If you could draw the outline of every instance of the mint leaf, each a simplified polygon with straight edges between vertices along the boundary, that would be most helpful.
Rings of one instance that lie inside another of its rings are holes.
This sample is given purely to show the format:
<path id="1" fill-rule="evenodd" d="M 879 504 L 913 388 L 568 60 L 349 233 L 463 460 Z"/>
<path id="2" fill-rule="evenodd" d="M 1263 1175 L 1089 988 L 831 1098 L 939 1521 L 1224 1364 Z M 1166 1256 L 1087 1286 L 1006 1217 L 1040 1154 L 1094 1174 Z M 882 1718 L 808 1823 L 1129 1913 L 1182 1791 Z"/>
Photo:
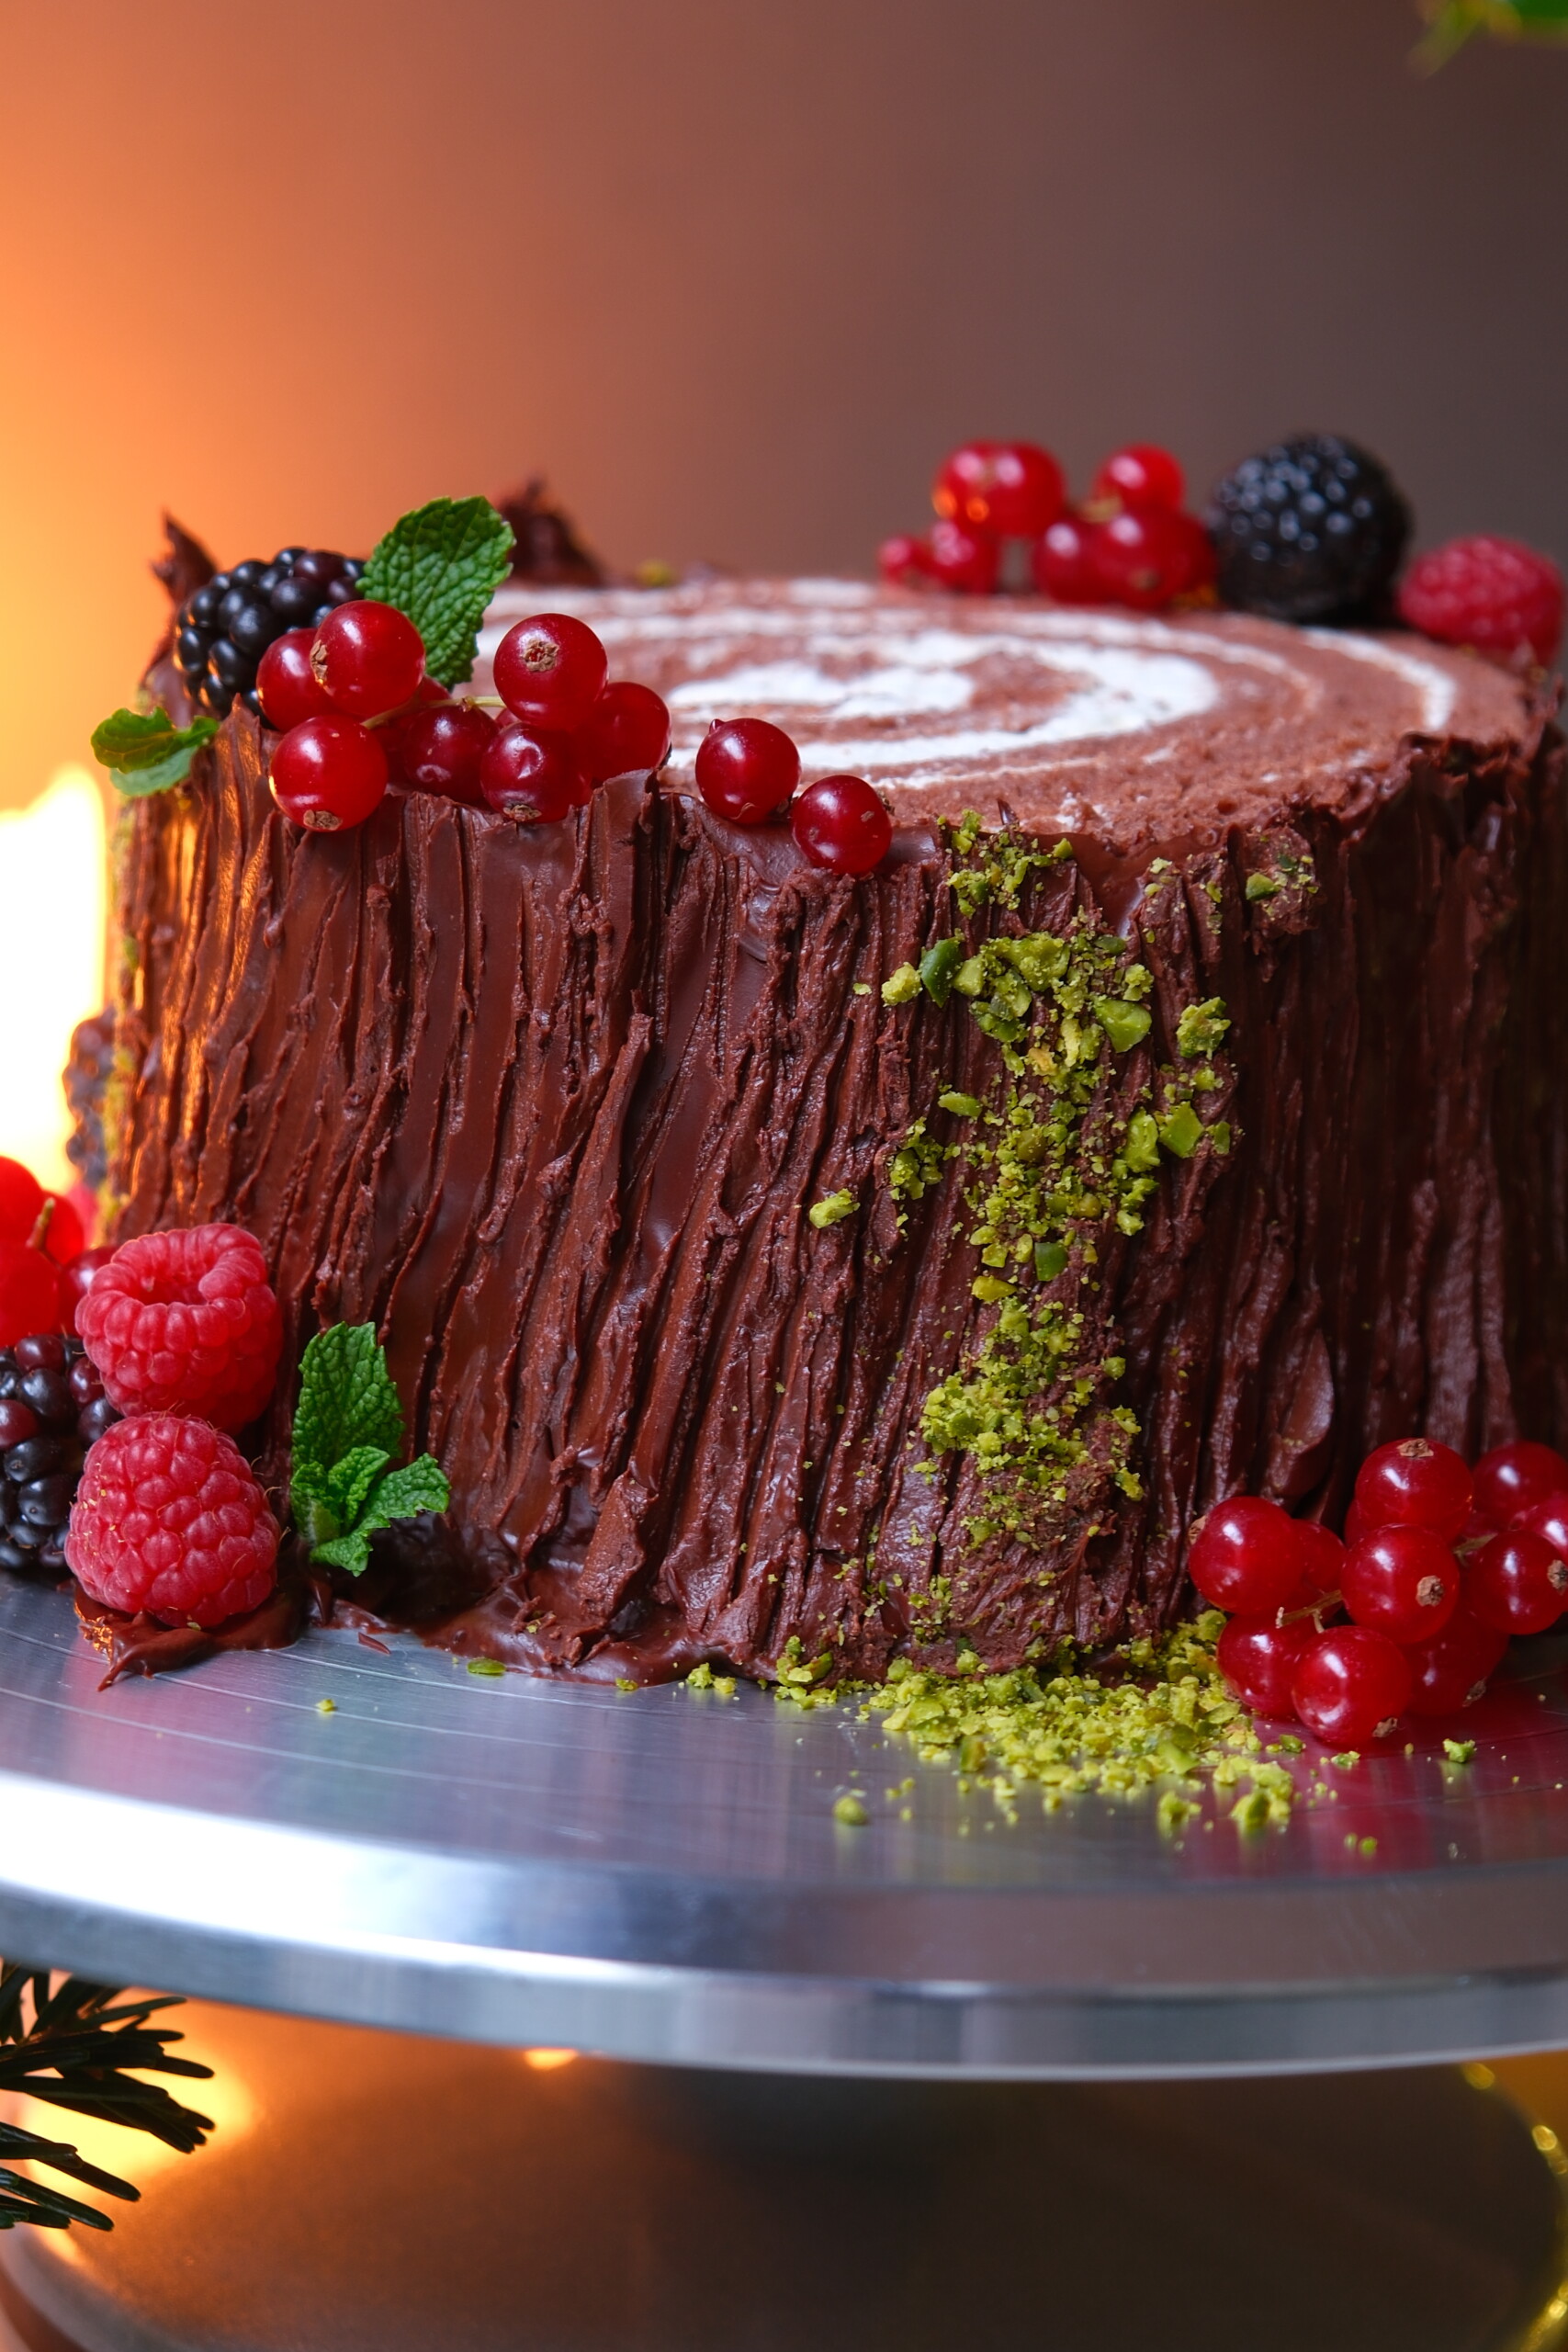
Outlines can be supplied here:
<path id="1" fill-rule="evenodd" d="M 186 778 L 197 752 L 220 730 L 217 718 L 201 715 L 184 729 L 176 728 L 166 710 L 160 707 L 148 715 L 122 707 L 96 728 L 90 741 L 95 759 L 113 775 L 118 789 L 129 797 L 146 797 L 169 788 Z"/>
<path id="2" fill-rule="evenodd" d="M 368 1565 L 370 1538 L 375 1532 L 423 1511 L 444 1511 L 450 1499 L 449 1485 L 433 1457 L 424 1454 L 402 1468 L 389 1471 L 374 1485 L 363 1512 L 349 1532 L 317 1544 L 311 1555 L 315 1561 L 335 1566 L 357 1576 Z"/>
<path id="3" fill-rule="evenodd" d="M 401 517 L 372 552 L 357 591 L 364 597 L 395 605 L 411 618 L 423 638 L 427 673 L 446 687 L 466 682 L 472 674 L 478 631 L 489 601 L 507 573 L 514 536 L 509 524 L 484 498 L 437 500 Z"/>
<path id="4" fill-rule="evenodd" d="M 384 1449 L 375 1446 L 355 1447 L 332 1466 L 327 1477 L 328 1496 L 332 1510 L 340 1527 L 352 1528 L 360 1517 L 369 1495 L 391 1459 Z"/>
<path id="5" fill-rule="evenodd" d="M 402 1447 L 404 1421 L 401 1408 L 373 1326 L 339 1324 L 315 1335 L 305 1350 L 292 1440 L 293 1484 L 303 1502 L 333 1506 L 330 1473 L 358 1448 L 378 1448 L 389 1461 Z M 305 1524 L 297 1502 L 296 1516 Z"/>

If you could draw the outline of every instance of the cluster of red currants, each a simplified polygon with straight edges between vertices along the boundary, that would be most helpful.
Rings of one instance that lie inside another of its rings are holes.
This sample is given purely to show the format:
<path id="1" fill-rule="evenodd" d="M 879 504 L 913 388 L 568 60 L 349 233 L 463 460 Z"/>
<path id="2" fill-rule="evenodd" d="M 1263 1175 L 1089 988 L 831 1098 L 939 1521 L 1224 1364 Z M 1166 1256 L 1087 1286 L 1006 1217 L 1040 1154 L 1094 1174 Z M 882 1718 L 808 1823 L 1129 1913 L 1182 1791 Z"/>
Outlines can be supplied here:
<path id="1" fill-rule="evenodd" d="M 46 1191 L 28 1169 L 15 1159 L 0 1156 L 0 1348 L 9 1348 L 19 1339 L 39 1333 L 75 1331 L 75 1309 L 91 1283 L 95 1271 L 113 1254 L 108 1249 L 86 1249 L 82 1219 L 70 1197 Z"/>
<path id="2" fill-rule="evenodd" d="M 931 492 L 939 520 L 925 537 L 900 536 L 884 542 L 878 558 L 883 576 L 895 584 L 990 594 L 1002 585 L 1007 543 L 1026 543 L 1032 584 L 1044 595 L 1068 605 L 1111 604 L 1149 611 L 1212 593 L 1215 573 L 1214 549 L 1201 520 L 1183 510 L 1185 481 L 1178 460 L 1159 447 L 1135 444 L 1115 453 L 1100 468 L 1082 507 L 1069 508 L 1062 469 L 1051 454 L 1032 444 L 976 441 L 953 451 L 940 469 Z"/>
<path id="3" fill-rule="evenodd" d="M 1235 1498 L 1212 1510 L 1192 1530 L 1188 1568 L 1201 1598 L 1232 1614 L 1218 1643 L 1218 1661 L 1234 1690 L 1255 1714 L 1300 1722 L 1326 1743 L 1352 1747 L 1392 1736 L 1403 1714 L 1450 1715 L 1481 1695 L 1513 1635 L 1543 1633 L 1568 1610 L 1568 1457 L 1525 1440 L 1496 1448 L 1471 1470 L 1456 1452 L 1433 1441 L 1413 1439 L 1379 1447 L 1361 1465 L 1342 1541 L 1318 1523 L 1292 1519 L 1279 1505 L 1258 1498 Z"/>
<path id="4" fill-rule="evenodd" d="M 670 752 L 670 713 L 647 686 L 608 680 L 605 650 L 594 632 L 571 616 L 545 614 L 521 621 L 502 640 L 494 663 L 501 714 L 453 695 L 425 674 L 423 641 L 412 620 L 395 606 L 360 598 L 335 607 L 315 628 L 288 631 L 266 649 L 257 670 L 257 690 L 266 719 L 283 734 L 272 756 L 269 784 L 278 806 L 293 821 L 314 831 L 337 831 L 360 823 L 379 805 L 390 781 L 504 814 L 522 823 L 554 821 L 587 803 L 595 786 L 615 775 L 659 768 Z"/>
<path id="5" fill-rule="evenodd" d="M 835 773 L 798 791 L 801 761 L 795 741 L 782 728 L 757 717 L 714 722 L 695 753 L 694 776 L 703 801 L 713 812 L 743 828 L 787 820 L 798 848 L 808 862 L 828 871 L 854 876 L 869 873 L 881 864 L 892 843 L 891 820 L 880 796 L 863 777 Z"/>

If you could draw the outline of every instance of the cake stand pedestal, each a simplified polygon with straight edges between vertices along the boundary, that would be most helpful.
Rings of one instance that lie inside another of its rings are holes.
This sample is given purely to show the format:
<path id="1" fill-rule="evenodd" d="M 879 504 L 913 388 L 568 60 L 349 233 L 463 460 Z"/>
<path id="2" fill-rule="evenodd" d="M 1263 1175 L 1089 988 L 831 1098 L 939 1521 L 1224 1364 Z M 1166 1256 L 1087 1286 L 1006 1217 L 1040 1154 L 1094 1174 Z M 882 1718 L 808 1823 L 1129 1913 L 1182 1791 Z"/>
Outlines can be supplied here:
<path id="1" fill-rule="evenodd" d="M 1163 1839 L 1149 1804 L 1079 1798 L 1050 1815 L 1025 1791 L 1013 1820 L 843 1707 L 801 1715 L 759 1693 L 630 1692 L 479 1676 L 410 1642 L 382 1653 L 343 1633 L 107 1691 L 61 1596 L 7 1585 L 0 1605 L 0 1951 L 63 1967 L 330 2020 L 334 2027 L 202 2011 L 192 2043 L 219 2066 L 212 2149 L 155 2166 L 118 2133 L 111 2158 L 148 2188 L 109 2239 L 15 2234 L 4 2253 L 8 2309 L 37 2352 L 275 2352 L 377 2346 L 689 2348 L 1013 2344 L 1026 2326 L 1060 2352 L 1254 2345 L 1546 2352 L 1568 2319 L 1554 2157 L 1500 2101 L 1430 2064 L 1568 2041 L 1568 1712 L 1552 1648 L 1483 1702 L 1473 1763 L 1445 1763 L 1439 1740 L 1354 1767 L 1280 1831 L 1245 1836 L 1221 1813 Z M 545 2073 L 515 2055 L 540 2043 L 601 2053 Z M 872 1819 L 840 1826 L 833 1799 L 853 1789 Z"/>

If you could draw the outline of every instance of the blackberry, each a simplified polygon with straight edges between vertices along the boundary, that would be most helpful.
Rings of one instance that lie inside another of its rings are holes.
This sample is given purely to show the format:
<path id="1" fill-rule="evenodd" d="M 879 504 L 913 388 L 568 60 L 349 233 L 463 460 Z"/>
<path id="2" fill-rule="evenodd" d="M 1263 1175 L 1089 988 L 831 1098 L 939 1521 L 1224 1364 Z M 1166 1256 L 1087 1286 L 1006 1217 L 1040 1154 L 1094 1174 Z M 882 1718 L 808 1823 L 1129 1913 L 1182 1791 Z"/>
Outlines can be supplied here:
<path id="1" fill-rule="evenodd" d="M 365 564 L 332 551 L 289 547 L 266 562 L 249 559 L 213 577 L 186 598 L 175 616 L 173 653 L 192 703 L 221 718 L 237 699 L 256 715 L 261 715 L 255 686 L 257 665 L 265 649 L 288 629 L 316 625 L 331 609 L 355 597 Z"/>
<path id="2" fill-rule="evenodd" d="M 102 1382 L 77 1339 L 42 1334 L 23 1339 L 0 1353 L 0 1566 L 14 1572 L 41 1571 L 58 1576 L 66 1571 L 63 1540 L 86 1449 L 120 1416 L 105 1396 Z"/>
<path id="3" fill-rule="evenodd" d="M 78 1023 L 72 1035 L 70 1058 L 63 1073 L 63 1086 L 74 1129 L 64 1148 L 80 1180 L 95 1192 L 102 1188 L 107 1173 L 102 1113 L 105 1091 L 114 1057 L 115 1010 L 111 1007 Z"/>
<path id="4" fill-rule="evenodd" d="M 1245 459 L 1214 489 L 1206 520 L 1216 552 L 1219 594 L 1226 605 L 1289 623 L 1347 622 L 1379 618 L 1411 530 L 1410 509 L 1388 472 L 1375 458 L 1337 435 L 1303 434 Z"/>

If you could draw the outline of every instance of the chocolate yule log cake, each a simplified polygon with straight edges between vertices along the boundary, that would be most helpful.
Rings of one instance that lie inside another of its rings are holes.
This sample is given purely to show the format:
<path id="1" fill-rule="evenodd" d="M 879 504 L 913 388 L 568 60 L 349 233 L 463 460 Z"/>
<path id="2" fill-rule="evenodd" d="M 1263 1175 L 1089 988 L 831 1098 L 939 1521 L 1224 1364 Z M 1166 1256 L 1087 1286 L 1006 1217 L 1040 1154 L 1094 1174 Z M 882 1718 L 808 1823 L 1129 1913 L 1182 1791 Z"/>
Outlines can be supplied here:
<path id="1" fill-rule="evenodd" d="M 1166 1624 L 1182 1608 L 1185 1531 L 1217 1498 L 1251 1491 L 1337 1523 L 1367 1447 L 1421 1430 L 1470 1453 L 1517 1433 L 1568 1439 L 1561 1331 L 1568 1325 L 1564 778 L 1546 695 L 1498 667 L 1408 635 L 1303 628 L 1231 613 L 1139 615 L 820 582 L 713 582 L 661 590 L 505 589 L 490 610 L 475 687 L 505 627 L 545 604 L 591 622 L 618 673 L 658 689 L 676 722 L 670 766 L 618 777 L 562 822 L 534 824 L 396 786 L 366 821 L 336 835 L 291 827 L 268 796 L 271 733 L 237 704 L 185 786 L 139 800 L 123 823 L 118 904 L 124 942 L 108 1186 L 116 1236 L 228 1220 L 256 1237 L 285 1312 L 285 1365 L 326 1325 L 374 1324 L 412 1428 L 451 1482 L 451 1517 L 379 1548 L 364 1592 L 380 1612 L 505 1661 L 641 1678 L 708 1658 L 767 1676 L 793 1641 L 859 1676 L 975 1654 L 996 1667 Z M 710 720 L 743 711 L 787 729 L 808 776 L 850 769 L 886 796 L 894 848 L 869 876 L 806 864 L 786 824 L 731 825 L 693 793 L 692 755 Z M 286 1383 L 259 1452 L 264 1485 L 288 1479 Z"/>

